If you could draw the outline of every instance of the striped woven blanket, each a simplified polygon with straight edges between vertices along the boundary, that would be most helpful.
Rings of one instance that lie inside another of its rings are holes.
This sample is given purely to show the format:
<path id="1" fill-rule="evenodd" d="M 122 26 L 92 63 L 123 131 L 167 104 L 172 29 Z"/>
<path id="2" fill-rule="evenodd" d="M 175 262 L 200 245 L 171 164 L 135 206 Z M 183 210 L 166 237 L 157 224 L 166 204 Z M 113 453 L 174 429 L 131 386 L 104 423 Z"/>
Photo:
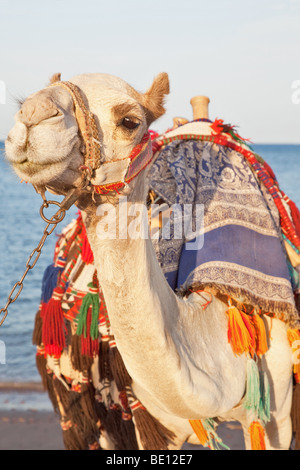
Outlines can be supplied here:
<path id="1" fill-rule="evenodd" d="M 149 174 L 149 187 L 170 206 L 181 209 L 182 215 L 186 207 L 192 208 L 192 222 L 194 237 L 176 237 L 176 217 L 171 218 L 170 238 L 161 237 L 155 241 L 157 256 L 171 288 L 186 292 L 193 287 L 214 288 L 216 292 L 231 296 L 240 303 L 256 308 L 265 313 L 271 313 L 282 319 L 291 323 L 298 322 L 298 312 L 295 305 L 294 290 L 298 288 L 297 272 L 293 268 L 288 260 L 283 242 L 280 215 L 272 197 L 266 187 L 261 182 L 242 154 L 225 145 L 191 139 L 183 140 L 178 139 L 166 145 L 159 154 Z M 202 219 L 199 223 L 199 214 Z"/>

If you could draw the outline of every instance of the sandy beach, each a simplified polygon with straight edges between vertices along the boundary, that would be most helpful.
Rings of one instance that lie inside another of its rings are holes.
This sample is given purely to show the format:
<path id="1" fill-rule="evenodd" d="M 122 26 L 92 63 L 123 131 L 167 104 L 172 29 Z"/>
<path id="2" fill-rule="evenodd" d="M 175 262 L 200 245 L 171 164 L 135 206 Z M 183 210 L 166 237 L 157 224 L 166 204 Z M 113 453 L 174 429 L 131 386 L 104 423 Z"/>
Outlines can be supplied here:
<path id="1" fill-rule="evenodd" d="M 21 384 L 11 383 L 9 384 L 0 384 L 0 450 L 64 450 L 61 430 L 58 416 L 53 411 L 49 400 L 40 383 L 33 383 Z M 223 423 L 219 428 L 218 432 L 224 443 L 229 446 L 231 450 L 243 450 L 244 447 L 240 423 Z M 203 446 L 193 446 L 186 444 L 182 447 L 186 450 L 204 450 Z"/>
<path id="2" fill-rule="evenodd" d="M 51 413 L 30 410 L 28 411 L 11 411 L 7 412 L 3 411 L 0 412 L 0 450 L 64 450 L 58 417 Z"/>
<path id="3" fill-rule="evenodd" d="M 59 418 L 52 410 L 50 402 L 47 395 L 43 390 L 41 384 L 37 383 L 28 383 L 24 384 L 10 383 L 0 384 L 0 450 L 64 450 L 60 426 Z"/>

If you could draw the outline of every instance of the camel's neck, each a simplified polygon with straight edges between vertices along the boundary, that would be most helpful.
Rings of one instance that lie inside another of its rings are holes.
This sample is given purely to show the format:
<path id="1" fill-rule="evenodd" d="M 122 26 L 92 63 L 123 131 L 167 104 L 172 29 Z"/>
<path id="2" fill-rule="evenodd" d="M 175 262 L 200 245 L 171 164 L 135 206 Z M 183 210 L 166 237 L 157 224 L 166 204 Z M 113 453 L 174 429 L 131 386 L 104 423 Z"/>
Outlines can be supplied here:
<path id="1" fill-rule="evenodd" d="M 178 360 L 174 351 L 171 352 L 167 342 L 167 326 L 171 321 L 170 316 L 177 314 L 178 310 L 177 298 L 167 283 L 157 261 L 151 240 L 148 235 L 147 216 L 146 206 L 142 205 L 138 208 L 144 207 L 145 223 L 143 233 L 139 231 L 140 225 L 135 223 L 138 219 L 134 215 L 136 207 L 131 202 L 122 197 L 120 205 L 114 206 L 107 205 L 99 206 L 93 215 L 88 216 L 85 222 L 90 243 L 94 254 L 95 264 L 109 315 L 111 327 L 111 332 L 115 337 L 118 348 L 133 379 L 143 387 L 149 388 L 149 379 L 153 388 L 157 375 L 157 367 L 171 367 L 170 360 Z M 105 229 L 109 226 L 111 238 L 105 240 Z M 109 213 L 105 212 L 108 208 Z"/>
<path id="2" fill-rule="evenodd" d="M 179 312 L 178 299 L 169 286 L 157 261 L 152 242 L 148 235 L 147 212 L 142 189 L 136 188 L 135 193 L 121 200 L 121 205 L 102 204 L 88 214 L 85 223 L 88 236 L 94 255 L 95 264 L 108 311 L 112 333 L 129 373 L 133 379 L 135 390 L 141 401 L 145 401 L 142 391 L 159 396 L 159 404 L 167 408 L 169 404 L 178 401 L 178 392 L 176 388 L 181 381 L 178 376 L 180 372 L 178 354 L 172 341 L 171 329 L 176 325 Z M 136 213 L 137 205 L 143 210 L 146 220 L 143 233 L 139 232 Z M 109 227 L 111 238 L 105 239 L 105 230 Z M 161 396 L 166 397 L 166 403 L 162 403 Z M 175 394 L 172 400 L 172 390 Z"/>
<path id="3" fill-rule="evenodd" d="M 111 326 L 111 332 L 115 337 L 118 349 L 133 380 L 141 401 L 149 399 L 153 401 L 158 400 L 159 405 L 169 411 L 183 417 L 194 416 L 195 405 L 208 416 L 214 415 L 219 393 L 218 387 L 205 370 L 201 371 L 201 340 L 199 336 L 202 309 L 199 305 L 195 316 L 190 308 L 176 296 L 169 286 L 157 261 L 153 246 L 147 230 L 139 238 L 134 221 L 134 205 L 143 198 L 128 201 L 127 209 L 128 219 L 125 207 L 102 205 L 95 209 L 93 214 L 89 214 L 85 222 L 88 236 L 93 252 L 100 285 L 103 291 Z M 201 387 L 195 394 L 194 374 Z M 104 234 L 109 225 L 110 238 L 104 239 Z M 196 347 L 195 351 L 189 351 L 190 347 L 189 343 Z M 198 361 L 199 366 L 195 368 L 194 361 Z M 207 363 L 207 351 L 203 356 Z M 195 327 L 198 331 L 196 339 L 195 335 Z M 120 228 L 121 238 L 117 236 Z M 225 334 L 223 340 L 226 345 Z"/>

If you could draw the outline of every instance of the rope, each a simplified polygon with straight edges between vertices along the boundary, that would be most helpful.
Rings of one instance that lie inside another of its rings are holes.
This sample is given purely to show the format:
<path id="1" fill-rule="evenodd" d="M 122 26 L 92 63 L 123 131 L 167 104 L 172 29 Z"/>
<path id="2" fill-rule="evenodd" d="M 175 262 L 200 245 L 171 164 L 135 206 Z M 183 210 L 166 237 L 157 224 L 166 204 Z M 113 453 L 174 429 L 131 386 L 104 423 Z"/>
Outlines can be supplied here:
<path id="1" fill-rule="evenodd" d="M 83 169 L 92 172 L 100 167 L 101 152 L 98 131 L 94 114 L 88 110 L 83 100 L 80 88 L 70 82 L 57 81 L 49 86 L 60 86 L 66 89 L 71 95 L 73 99 L 75 107 L 75 115 L 82 138 L 85 144 L 85 164 Z"/>

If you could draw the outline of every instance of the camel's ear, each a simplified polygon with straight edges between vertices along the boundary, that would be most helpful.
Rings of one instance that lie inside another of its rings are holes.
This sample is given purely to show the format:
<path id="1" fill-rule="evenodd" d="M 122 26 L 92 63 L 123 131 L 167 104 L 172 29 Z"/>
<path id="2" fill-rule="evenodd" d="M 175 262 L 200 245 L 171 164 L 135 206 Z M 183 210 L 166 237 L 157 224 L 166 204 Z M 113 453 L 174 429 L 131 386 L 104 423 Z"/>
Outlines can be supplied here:
<path id="1" fill-rule="evenodd" d="M 49 83 L 50 85 L 58 81 L 61 81 L 61 73 L 55 73 L 50 79 L 50 83 Z"/>
<path id="2" fill-rule="evenodd" d="M 164 103 L 165 95 L 169 94 L 170 89 L 169 86 L 169 79 L 167 73 L 160 73 L 154 80 L 151 86 L 145 94 L 143 95 L 144 99 L 144 105 L 146 112 L 147 121 L 148 125 L 165 113 Z"/>

